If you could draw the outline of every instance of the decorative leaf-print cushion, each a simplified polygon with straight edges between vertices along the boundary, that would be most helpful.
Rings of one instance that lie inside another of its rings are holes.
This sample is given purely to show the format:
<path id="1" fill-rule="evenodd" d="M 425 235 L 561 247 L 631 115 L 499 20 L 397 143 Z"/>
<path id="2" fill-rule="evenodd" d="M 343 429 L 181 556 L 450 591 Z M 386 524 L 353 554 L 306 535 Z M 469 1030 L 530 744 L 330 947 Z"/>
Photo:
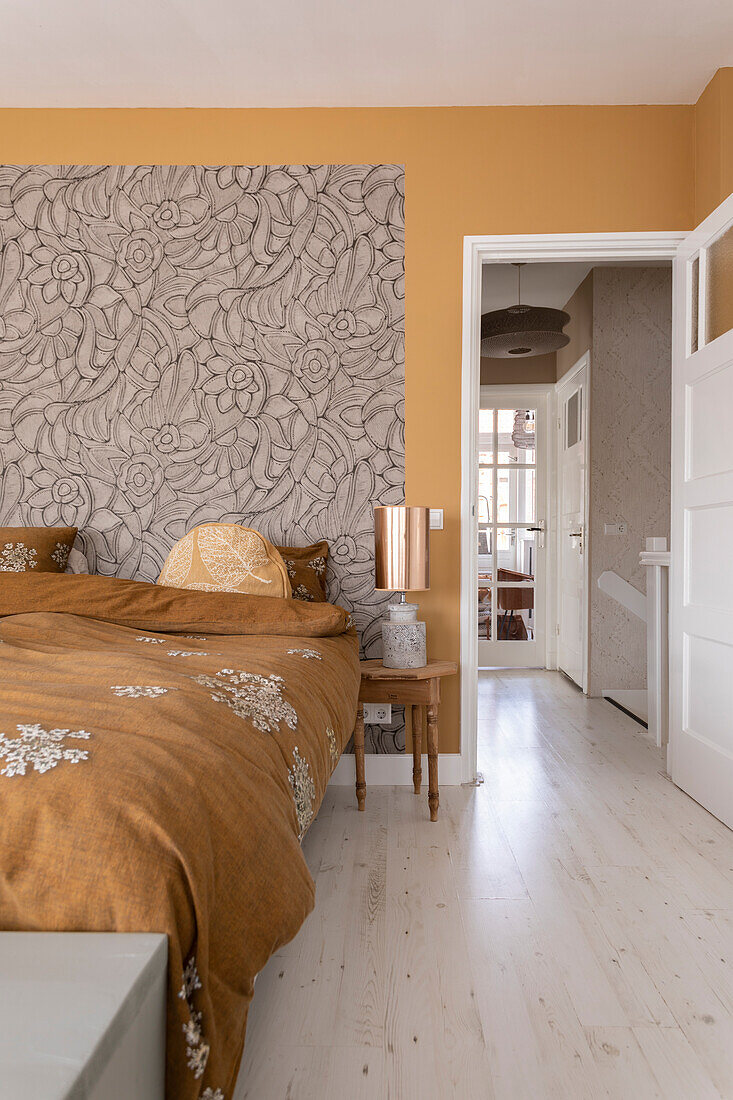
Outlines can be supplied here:
<path id="1" fill-rule="evenodd" d="M 309 602 L 327 602 L 326 583 L 326 575 L 329 549 L 328 542 L 324 540 L 305 547 L 296 547 L 278 546 L 277 548 L 283 559 L 290 579 L 293 597 Z"/>
<path id="2" fill-rule="evenodd" d="M 0 572 L 58 572 L 63 573 L 66 569 L 69 557 L 77 532 L 77 527 L 0 527 Z"/>
<path id="3" fill-rule="evenodd" d="M 211 592 L 239 592 L 247 594 L 290 598 L 291 590 L 285 565 L 277 549 L 257 531 L 236 525 L 212 523 L 196 527 L 176 543 L 168 555 L 157 583 L 163 586 Z"/>

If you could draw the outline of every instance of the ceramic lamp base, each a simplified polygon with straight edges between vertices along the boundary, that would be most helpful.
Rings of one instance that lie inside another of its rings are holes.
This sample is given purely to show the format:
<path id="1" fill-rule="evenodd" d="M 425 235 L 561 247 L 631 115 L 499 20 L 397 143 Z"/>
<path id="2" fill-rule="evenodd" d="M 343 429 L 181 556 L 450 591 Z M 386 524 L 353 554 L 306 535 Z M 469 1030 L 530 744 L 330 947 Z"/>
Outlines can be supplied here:
<path id="1" fill-rule="evenodd" d="M 417 604 L 397 603 L 388 605 L 389 617 L 382 621 L 383 663 L 385 668 L 406 669 L 423 667 L 427 664 L 426 643 L 426 630 L 425 623 L 417 620 Z"/>

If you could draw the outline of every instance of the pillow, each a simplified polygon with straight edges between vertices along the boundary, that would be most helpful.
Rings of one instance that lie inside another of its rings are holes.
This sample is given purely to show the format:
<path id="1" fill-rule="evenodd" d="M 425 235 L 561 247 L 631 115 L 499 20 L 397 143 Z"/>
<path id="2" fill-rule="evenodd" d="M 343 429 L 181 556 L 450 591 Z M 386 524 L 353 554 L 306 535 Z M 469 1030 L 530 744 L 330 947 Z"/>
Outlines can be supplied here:
<path id="1" fill-rule="evenodd" d="M 84 553 L 76 548 L 72 548 L 69 557 L 65 572 L 72 574 L 89 574 L 89 564 Z"/>
<path id="2" fill-rule="evenodd" d="M 309 546 L 296 548 L 281 546 L 277 547 L 284 561 L 290 580 L 293 598 L 311 602 L 327 602 L 326 587 L 326 571 L 329 548 L 325 540 Z"/>
<path id="3" fill-rule="evenodd" d="M 339 635 L 350 629 L 350 616 L 342 609 L 329 603 L 312 607 L 290 598 L 271 598 L 237 593 L 188 591 L 140 581 L 93 575 L 47 574 L 31 571 L 0 577 L 0 626 L 7 642 L 9 629 L 15 630 L 19 637 L 29 637 L 46 628 L 5 625 L 3 617 L 39 612 L 72 614 L 129 627 L 169 634 L 191 633 L 196 634 L 309 637 L 327 637 Z M 78 637 L 80 628 L 75 623 L 67 627 L 69 637 Z M 351 629 L 349 646 L 356 650 L 356 633 Z M 342 654 L 351 663 L 352 655 Z M 268 650 L 258 649 L 260 655 Z M 337 654 L 332 667 L 336 668 Z"/>
<path id="4" fill-rule="evenodd" d="M 238 592 L 247 594 L 290 598 L 291 594 L 287 572 L 282 559 L 276 548 L 257 531 L 232 524 L 209 523 L 196 527 L 176 543 L 167 557 L 157 583 L 163 586 L 211 592 Z"/>
<path id="5" fill-rule="evenodd" d="M 37 572 L 64 572 L 77 532 L 77 527 L 0 527 L 0 572 L 25 572 L 33 570 Z"/>

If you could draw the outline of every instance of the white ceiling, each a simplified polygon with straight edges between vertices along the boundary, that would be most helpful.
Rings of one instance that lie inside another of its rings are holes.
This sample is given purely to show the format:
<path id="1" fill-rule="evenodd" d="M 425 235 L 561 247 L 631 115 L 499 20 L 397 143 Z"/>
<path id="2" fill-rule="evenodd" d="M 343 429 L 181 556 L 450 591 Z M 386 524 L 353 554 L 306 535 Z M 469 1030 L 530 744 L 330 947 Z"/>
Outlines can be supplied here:
<path id="1" fill-rule="evenodd" d="M 591 269 L 592 264 L 569 262 L 529 263 L 521 268 L 522 301 L 526 304 L 562 309 Z M 517 270 L 512 264 L 485 264 L 482 271 L 482 312 L 505 308 L 517 302 Z"/>
<path id="2" fill-rule="evenodd" d="M 733 3 L 729 0 L 433 0 L 124 0 L 0 0 L 3 50 L 0 71 L 0 106 L 213 106 L 669 103 L 693 103 L 717 68 L 733 64 Z"/>

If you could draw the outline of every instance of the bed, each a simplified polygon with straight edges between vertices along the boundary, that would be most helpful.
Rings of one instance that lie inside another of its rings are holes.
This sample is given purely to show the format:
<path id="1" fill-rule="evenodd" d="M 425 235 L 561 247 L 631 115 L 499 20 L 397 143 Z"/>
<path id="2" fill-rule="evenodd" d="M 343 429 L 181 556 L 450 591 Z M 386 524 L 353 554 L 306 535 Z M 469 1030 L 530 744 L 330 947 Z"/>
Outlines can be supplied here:
<path id="1" fill-rule="evenodd" d="M 357 638 L 344 611 L 332 605 L 266 597 L 190 591 L 98 576 L 21 573 L 2 575 L 0 595 L 0 930 L 166 932 L 169 941 L 166 1096 L 171 1100 L 230 1100 L 239 1066 L 255 976 L 276 949 L 293 937 L 313 906 L 315 889 L 300 847 L 354 724 L 359 683 Z"/>

